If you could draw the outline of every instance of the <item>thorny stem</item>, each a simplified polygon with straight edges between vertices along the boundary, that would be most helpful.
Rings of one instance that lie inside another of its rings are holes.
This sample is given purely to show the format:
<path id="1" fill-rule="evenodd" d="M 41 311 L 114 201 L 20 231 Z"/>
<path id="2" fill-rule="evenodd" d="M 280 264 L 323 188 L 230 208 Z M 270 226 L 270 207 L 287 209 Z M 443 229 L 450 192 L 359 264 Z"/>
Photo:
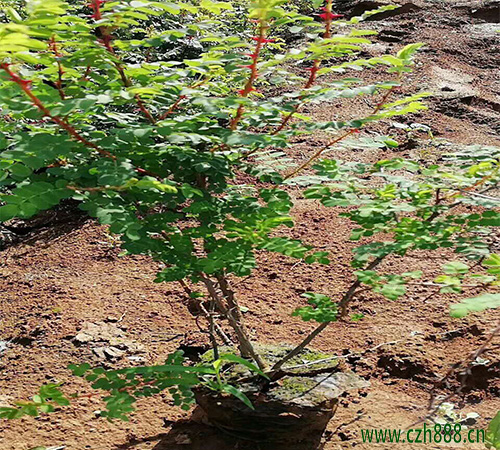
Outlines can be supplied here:
<path id="1" fill-rule="evenodd" d="M 108 27 L 102 26 L 98 28 L 102 36 L 99 40 L 113 57 L 117 57 L 111 42 L 113 39 Z M 125 87 L 132 87 L 132 82 L 126 74 L 123 65 L 118 61 L 114 61 L 113 63 L 120 76 L 122 82 Z M 138 93 L 134 96 L 139 108 L 146 118 L 155 126 L 156 121 L 143 102 Z M 100 8 L 102 0 L 92 0 L 91 7 L 95 13 L 91 16 L 97 21 L 102 20 L 102 14 Z"/>
<path id="2" fill-rule="evenodd" d="M 159 118 L 159 120 L 164 120 L 166 117 L 174 112 L 182 101 L 183 100 L 188 97 L 186 95 L 180 94 L 177 99 Z M 195 89 L 201 86 L 207 82 L 208 80 L 209 82 L 209 75 L 202 80 L 196 83 L 195 83 L 188 87 L 190 89 Z"/>
<path id="3" fill-rule="evenodd" d="M 327 3 L 324 9 L 325 13 L 321 15 L 325 24 L 325 31 L 323 35 L 323 39 L 327 39 L 331 37 L 331 27 L 333 19 L 341 17 L 341 15 L 333 14 L 332 9 L 333 0 L 327 0 Z M 310 74 L 306 83 L 305 84 L 303 89 L 306 90 L 313 86 L 317 78 L 317 72 L 320 70 L 321 62 L 320 58 L 313 61 L 313 66 L 309 69 Z M 283 118 L 282 122 L 270 135 L 275 135 L 284 129 L 292 118 L 298 111 L 303 104 L 304 103 L 300 103 L 295 105 L 292 111 Z M 259 150 L 255 149 L 244 155 L 246 159 Z M 300 100 L 304 99 L 302 95 L 299 99 Z"/>
<path id="4" fill-rule="evenodd" d="M 50 111 L 35 94 L 31 91 L 31 82 L 28 80 L 24 80 L 12 71 L 7 63 L 0 64 L 0 66 L 10 77 L 11 81 L 15 82 L 32 101 L 35 106 L 44 114 L 42 115 L 49 117 L 52 121 L 60 126 L 68 132 L 72 137 L 86 146 L 95 150 L 100 154 L 111 159 L 116 159 L 116 156 L 100 147 L 96 144 L 88 140 L 79 133 L 75 128 L 62 118 L 56 115 L 52 115 Z"/>
<path id="5" fill-rule="evenodd" d="M 389 98 L 392 94 L 399 86 L 402 80 L 402 76 L 400 73 L 397 80 L 398 84 L 399 85 L 393 86 L 389 89 L 388 89 L 379 102 L 378 102 L 371 115 L 375 115 L 376 114 L 382 109 Z"/>
<path id="6" fill-rule="evenodd" d="M 159 120 L 163 120 L 169 115 L 173 113 L 174 111 L 179 105 L 186 97 L 185 95 L 179 95 L 179 96 L 175 102 L 170 106 L 168 110 L 163 113 L 159 118 Z"/>
<path id="7" fill-rule="evenodd" d="M 264 19 L 259 19 L 258 32 L 258 36 L 253 39 L 256 40 L 256 45 L 253 54 L 249 55 L 252 60 L 251 64 L 246 67 L 250 69 L 250 75 L 243 89 L 239 92 L 242 97 L 247 97 L 254 89 L 254 83 L 258 76 L 258 59 L 265 43 L 269 41 L 266 38 L 266 33 L 269 27 L 268 22 Z M 240 103 L 235 116 L 231 121 L 229 126 L 231 130 L 235 130 L 243 115 L 244 109 L 244 105 Z"/>
<path id="8" fill-rule="evenodd" d="M 357 129 L 352 129 L 347 132 L 329 142 L 321 148 L 313 155 L 296 169 L 289 174 L 284 177 L 284 181 L 294 176 L 309 166 L 313 162 L 319 158 L 322 154 L 332 146 L 348 137 L 353 134 L 360 131 Z M 387 90 L 387 91 L 382 98 L 377 104 L 371 114 L 371 116 L 378 113 L 382 108 L 390 96 L 398 86 L 394 86 Z"/>
<path id="9" fill-rule="evenodd" d="M 284 177 L 284 181 L 294 176 L 306 168 L 332 146 L 353 134 L 360 131 L 357 129 L 351 129 L 351 130 L 332 140 L 319 150 L 303 164 L 289 174 Z M 389 97 L 398 86 L 394 86 L 387 90 L 387 91 L 382 98 L 377 104 L 370 115 L 374 115 L 380 111 Z M 273 135 L 282 130 L 291 118 L 291 117 L 297 110 L 293 110 L 289 116 L 285 117 L 284 122 L 272 133 Z M 258 147 L 244 155 L 244 158 L 248 158 L 259 150 Z M 398 80 L 401 81 L 401 73 Z"/>
<path id="10" fill-rule="evenodd" d="M 146 107 L 144 103 L 140 97 L 139 94 L 135 94 L 135 96 L 134 97 L 139 107 L 139 108 L 146 118 L 154 125 L 156 125 L 156 121 L 152 115 Z"/>
<path id="11" fill-rule="evenodd" d="M 332 146 L 358 131 L 357 129 L 352 129 L 347 132 L 329 142 L 321 148 L 306 161 L 297 168 L 283 178 L 286 180 L 294 176 L 306 168 L 313 162 L 318 158 L 328 149 Z"/>
<path id="12" fill-rule="evenodd" d="M 323 35 L 323 39 L 327 39 L 331 37 L 331 27 L 333 19 L 339 17 L 339 15 L 334 15 L 332 12 L 332 8 L 333 0 L 328 0 L 324 9 L 325 13 L 321 15 L 324 21 L 325 27 L 325 31 Z M 317 77 L 317 73 L 320 68 L 321 64 L 321 59 L 317 59 L 313 61 L 313 65 L 309 70 L 310 74 L 304 88 L 306 90 L 313 86 L 315 82 Z M 283 130 L 291 119 L 295 113 L 297 113 L 303 103 L 296 104 L 291 112 L 285 116 L 282 122 L 272 134 L 274 135 Z M 303 96 L 299 96 L 299 100 L 303 100 Z"/>
<path id="13" fill-rule="evenodd" d="M 16 83 L 22 90 L 32 101 L 32 102 L 40 111 L 45 116 L 51 119 L 55 123 L 68 132 L 69 135 L 87 147 L 96 150 L 99 154 L 116 161 L 116 156 L 110 152 L 102 148 L 96 144 L 90 141 L 83 136 L 69 123 L 61 117 L 51 114 L 50 110 L 46 107 L 43 103 L 31 90 L 31 81 L 23 79 L 12 71 L 7 63 L 0 64 L 0 69 L 2 69 L 10 76 L 10 80 Z M 136 166 L 135 170 L 139 173 L 159 178 L 158 175 Z"/>
<path id="14" fill-rule="evenodd" d="M 49 46 L 54 55 L 55 56 L 58 68 L 58 79 L 55 84 L 60 96 L 62 100 L 65 100 L 65 94 L 62 85 L 62 77 L 64 73 L 64 69 L 63 68 L 60 60 L 62 56 L 59 51 L 56 43 L 55 36 L 52 36 L 49 43 Z"/>
<path id="15" fill-rule="evenodd" d="M 88 80 L 88 77 L 92 69 L 93 68 L 89 65 L 87 65 L 86 69 L 82 77 L 81 77 L 80 81 L 83 81 Z"/>
<path id="16" fill-rule="evenodd" d="M 104 46 L 110 54 L 115 55 L 114 49 L 111 44 L 112 37 L 107 27 L 100 26 L 99 30 L 102 36 L 99 40 Z M 102 0 L 91 0 L 90 7 L 94 12 L 94 13 L 91 17 L 98 21 L 102 20 L 101 5 L 103 3 Z M 125 85 L 127 78 L 122 69 L 121 71 L 119 70 Z"/>

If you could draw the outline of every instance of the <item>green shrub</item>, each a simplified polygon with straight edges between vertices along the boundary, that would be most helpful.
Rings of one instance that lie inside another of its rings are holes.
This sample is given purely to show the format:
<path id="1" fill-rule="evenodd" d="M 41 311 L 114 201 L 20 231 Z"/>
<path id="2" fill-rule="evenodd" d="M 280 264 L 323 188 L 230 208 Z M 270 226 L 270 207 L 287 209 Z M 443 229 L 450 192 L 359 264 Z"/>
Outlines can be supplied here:
<path id="1" fill-rule="evenodd" d="M 450 248 L 476 261 L 490 261 L 489 274 L 479 281 L 488 286 L 497 282 L 496 262 L 482 243 L 481 233 L 500 224 L 500 216 L 493 209 L 464 214 L 454 213 L 461 204 L 488 208 L 490 200 L 483 194 L 498 182 L 498 154 L 475 152 L 453 156 L 448 165 L 426 167 L 404 160 L 382 161 L 374 165 L 319 161 L 325 152 L 370 123 L 422 110 L 424 93 L 394 99 L 405 73 L 409 72 L 420 43 L 404 47 L 397 54 L 358 60 L 356 55 L 375 33 L 359 26 L 377 10 L 346 21 L 334 13 L 328 0 L 318 21 L 301 14 L 282 0 L 258 0 L 249 6 L 237 6 L 249 16 L 238 17 L 236 30 L 230 26 L 237 14 L 229 2 L 172 3 L 150 0 L 70 2 L 59 0 L 29 0 L 23 10 L 8 9 L 9 22 L 0 26 L 0 106 L 6 119 L 0 126 L 0 183 L 5 193 L 1 195 L 0 221 L 30 217 L 69 198 L 79 201 L 81 208 L 121 237 L 123 250 L 131 254 L 148 255 L 165 266 L 157 275 L 156 282 L 180 281 L 191 298 L 199 300 L 217 357 L 212 365 L 194 368 L 183 366 L 180 354 L 171 355 L 166 365 L 108 371 L 73 365 L 74 374 L 84 376 L 97 388 L 108 391 L 106 417 L 126 418 L 137 398 L 169 389 L 178 405 L 188 406 L 192 400 L 189 388 L 199 383 L 246 398 L 220 378 L 223 363 L 250 364 L 243 358 L 218 354 L 214 311 L 227 319 L 235 334 L 242 357 L 255 361 L 252 370 L 271 377 L 332 321 L 347 318 L 349 302 L 366 286 L 393 300 L 404 294 L 406 283 L 419 277 L 420 273 L 386 274 L 375 270 L 385 258 L 418 249 Z M 320 199 L 324 205 L 349 207 L 345 215 L 357 225 L 351 239 L 392 235 L 389 241 L 373 241 L 355 249 L 353 264 L 357 278 L 340 300 L 308 293 L 310 306 L 298 308 L 294 314 L 320 323 L 317 329 L 271 369 L 251 344 L 231 281 L 252 274 L 259 250 L 276 252 L 314 264 L 329 264 L 328 253 L 275 233 L 278 228 L 294 226 L 287 185 L 309 186 L 305 196 Z M 302 113 L 303 105 L 379 94 L 372 111 L 356 120 L 315 122 Z M 295 168 L 284 153 L 292 138 L 321 132 L 329 141 Z M 55 385 L 47 392 L 15 408 L 1 408 L 0 415 L 10 418 L 50 411 L 52 402 L 64 401 Z M 365 86 L 360 79 L 332 75 L 381 65 L 387 67 L 387 80 Z M 498 305 L 496 293 L 487 299 L 454 307 L 455 316 Z M 273 33 L 285 29 L 308 38 L 299 48 L 292 47 Z M 438 281 L 445 287 L 460 285 L 466 267 L 454 265 L 448 278 Z M 191 39 L 200 44 L 192 55 L 168 51 Z M 394 140 L 384 137 L 370 141 L 374 147 L 398 145 Z M 317 175 L 305 171 L 314 165 Z"/>

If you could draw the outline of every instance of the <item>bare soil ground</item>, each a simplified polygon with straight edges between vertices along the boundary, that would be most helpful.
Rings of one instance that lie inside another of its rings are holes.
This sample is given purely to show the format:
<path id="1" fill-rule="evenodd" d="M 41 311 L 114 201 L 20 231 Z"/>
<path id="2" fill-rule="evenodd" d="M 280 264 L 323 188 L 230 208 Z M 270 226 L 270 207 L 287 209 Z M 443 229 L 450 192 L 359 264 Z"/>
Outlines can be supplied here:
<path id="1" fill-rule="evenodd" d="M 88 393 L 89 387 L 66 371 L 68 363 L 83 362 L 110 367 L 162 363 L 168 353 L 180 347 L 193 351 L 207 344 L 207 336 L 201 333 L 184 305 L 185 299 L 178 284 L 153 284 L 157 265 L 142 257 L 120 257 L 118 243 L 92 221 L 60 223 L 41 235 L 37 230 L 30 237 L 0 253 L 0 340 L 10 342 L 6 349 L 0 348 L 0 404 L 32 396 L 39 385 L 51 381 L 64 382 L 66 392 Z M 374 445 L 361 442 L 361 428 L 404 428 L 426 415 L 430 388 L 449 368 L 482 344 L 500 316 L 498 312 L 455 320 L 448 317 L 448 306 L 455 298 L 416 287 L 397 303 L 370 294 L 354 303 L 353 308 L 366 316 L 360 323 L 335 323 L 314 342 L 318 349 L 340 355 L 354 353 L 345 363 L 372 383 L 369 390 L 343 399 L 324 442 L 325 450 L 350 449 L 367 450 Z M 500 144 L 500 33 L 499 2 L 422 1 L 406 2 L 405 13 L 371 22 L 370 26 L 380 31 L 374 52 L 394 51 L 409 42 L 427 43 L 414 74 L 409 76 L 407 92 L 424 89 L 436 92 L 427 112 L 404 119 L 405 123 L 417 122 L 431 127 L 435 136 L 460 144 Z M 175 450 L 182 449 L 203 450 L 256 449 L 256 445 L 230 440 L 198 422 L 185 422 L 191 415 L 174 408 L 167 395 L 141 401 L 130 422 L 109 422 L 95 415 L 101 406 L 97 398 L 83 398 L 49 416 L 0 423 L 0 450 L 26 450 L 37 445 L 64 446 L 68 450 Z M 248 308 L 246 316 L 254 339 L 264 342 L 299 342 L 312 326 L 289 316 L 306 290 L 337 296 L 351 283 L 349 222 L 337 216 L 338 211 L 296 196 L 295 216 L 297 221 L 295 236 L 332 253 L 332 265 L 327 267 L 308 265 L 273 255 L 262 255 L 260 269 L 250 278 L 238 281 L 241 303 Z M 483 356 L 491 362 L 475 369 L 453 401 L 461 413 L 477 412 L 481 416 L 473 428 L 484 428 L 500 407 L 500 370 L 498 345 Z M 385 130 L 404 142 L 395 154 L 417 158 L 436 158 L 434 142 L 418 131 L 415 140 L 389 125 Z M 385 266 L 397 270 L 421 269 L 428 275 L 449 257 L 444 253 L 430 257 L 417 254 L 404 262 L 394 258 Z M 309 109 L 319 120 L 356 115 L 371 107 L 362 99 L 348 110 L 334 102 Z M 332 151 L 328 156 L 370 162 L 395 153 L 360 149 L 349 153 L 341 150 Z M 484 448 L 469 444 L 378 444 L 374 448 L 399 449 Z M 298 161 L 303 161 L 323 139 L 319 136 L 316 143 L 297 143 L 289 154 Z M 338 9 L 347 13 L 383 3 L 375 1 L 339 1 Z M 457 380 L 439 393 L 445 395 L 461 388 Z M 307 444 L 286 448 L 307 449 Z"/>

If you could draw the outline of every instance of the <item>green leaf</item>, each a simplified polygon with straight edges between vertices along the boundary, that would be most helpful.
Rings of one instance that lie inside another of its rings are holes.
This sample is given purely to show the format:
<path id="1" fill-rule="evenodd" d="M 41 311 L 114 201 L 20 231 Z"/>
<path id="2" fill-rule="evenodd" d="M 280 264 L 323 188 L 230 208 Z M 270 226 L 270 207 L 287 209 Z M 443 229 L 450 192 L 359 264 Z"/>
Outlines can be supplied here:
<path id="1" fill-rule="evenodd" d="M 312 293 L 304 293 L 302 296 L 308 299 L 308 304 L 314 305 L 297 308 L 291 315 L 299 317 L 303 320 L 308 321 L 313 320 L 319 323 L 323 323 L 335 321 L 337 320 L 338 312 L 338 305 L 332 301 L 330 297 L 322 294 Z"/>
<path id="2" fill-rule="evenodd" d="M 221 386 L 221 390 L 230 394 L 242 401 L 246 406 L 253 410 L 255 409 L 253 405 L 246 395 L 242 392 L 234 387 L 230 385 L 225 384 Z"/>
<path id="3" fill-rule="evenodd" d="M 495 274 L 500 274 L 500 255 L 498 254 L 491 254 L 483 263 L 487 268 L 488 266 L 488 273 Z"/>
<path id="4" fill-rule="evenodd" d="M 449 275 L 459 275 L 466 274 L 469 270 L 469 266 L 459 261 L 453 261 L 444 265 L 443 269 L 444 273 L 448 274 Z"/>
<path id="5" fill-rule="evenodd" d="M 490 449 L 500 450 L 500 409 L 492 420 L 489 425 L 486 431 L 485 442 L 487 448 Z"/>
<path id="6" fill-rule="evenodd" d="M 24 412 L 20 409 L 8 407 L 0 407 L 0 418 L 11 419 L 16 419 L 24 416 Z"/>
<path id="7" fill-rule="evenodd" d="M 396 300 L 400 297 L 406 294 L 406 287 L 404 284 L 394 283 L 389 283 L 383 285 L 380 289 L 376 289 L 377 292 L 379 292 L 386 297 L 391 300 Z"/>
<path id="8" fill-rule="evenodd" d="M 220 14 L 222 10 L 232 10 L 233 8 L 232 4 L 228 2 L 216 2 L 209 0 L 202 0 L 200 4 L 201 7 L 215 14 Z"/>
<path id="9" fill-rule="evenodd" d="M 71 364 L 67 368 L 72 371 L 75 376 L 81 377 L 91 368 L 90 364 L 86 363 L 84 363 L 79 365 Z"/>
<path id="10" fill-rule="evenodd" d="M 412 43 L 414 44 L 409 44 L 407 45 L 397 53 L 398 58 L 399 58 L 403 60 L 408 61 L 412 58 L 419 49 L 425 45 L 424 43 Z"/>
<path id="11" fill-rule="evenodd" d="M 444 285 L 440 292 L 444 293 L 455 292 L 462 292 L 462 281 L 459 277 L 446 275 L 441 275 L 435 278 L 435 282 Z"/>
<path id="12" fill-rule="evenodd" d="M 450 313 L 452 317 L 459 318 L 465 317 L 468 313 L 473 312 L 480 312 L 489 309 L 494 309 L 500 307 L 500 294 L 483 294 L 483 295 L 476 297 L 465 299 L 460 303 L 452 305 L 450 309 Z"/>
<path id="13" fill-rule="evenodd" d="M 142 178 L 138 181 L 132 185 L 140 189 L 155 189 L 165 193 L 170 193 L 172 194 L 177 193 L 177 188 L 169 184 L 163 183 L 156 179 L 149 176 L 147 176 Z"/>
<path id="14" fill-rule="evenodd" d="M 14 176 L 22 178 L 26 178 L 32 174 L 32 170 L 28 167 L 22 164 L 16 164 L 12 165 L 9 169 Z"/>
<path id="15" fill-rule="evenodd" d="M 18 206 L 14 204 L 8 204 L 10 205 L 5 205 L 0 207 L 0 222 L 5 222 L 15 217 L 19 212 Z"/>

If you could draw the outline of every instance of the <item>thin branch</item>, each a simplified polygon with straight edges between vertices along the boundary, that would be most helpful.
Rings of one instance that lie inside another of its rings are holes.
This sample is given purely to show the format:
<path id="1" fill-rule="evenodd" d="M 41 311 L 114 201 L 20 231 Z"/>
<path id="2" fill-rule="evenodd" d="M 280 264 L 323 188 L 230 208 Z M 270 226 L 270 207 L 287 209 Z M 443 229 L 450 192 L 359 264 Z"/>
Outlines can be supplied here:
<path id="1" fill-rule="evenodd" d="M 331 37 L 331 26 L 333 18 L 342 17 L 339 15 L 332 14 L 332 8 L 333 0 L 327 0 L 325 8 L 325 12 L 323 15 L 325 27 L 325 31 L 323 35 L 323 39 L 327 39 Z M 309 69 L 310 74 L 306 83 L 303 89 L 306 90 L 313 86 L 317 77 L 317 73 L 319 70 L 322 62 L 319 58 L 313 61 L 313 66 Z M 281 123 L 272 134 L 272 136 L 283 130 L 291 119 L 298 111 L 303 104 L 303 102 L 295 105 L 292 111 L 284 117 Z M 304 95 L 301 95 L 298 100 L 302 101 Z"/>
<path id="2" fill-rule="evenodd" d="M 381 343 L 369 348 L 362 351 L 350 352 L 347 354 L 342 355 L 338 355 L 313 361 L 309 361 L 305 363 L 293 366 L 288 366 L 282 369 L 285 371 L 293 370 L 305 367 L 308 367 L 336 360 L 337 359 L 345 359 L 353 357 L 358 356 L 362 357 L 379 349 L 386 346 L 393 345 L 403 342 L 407 343 L 412 342 L 415 338 L 424 335 L 421 333 L 411 333 L 409 338 L 399 339 L 391 341 Z M 459 332 L 467 329 L 464 327 L 456 329 L 452 330 L 448 330 L 440 333 L 436 336 L 444 336 L 449 335 L 452 333 Z"/>
<path id="3" fill-rule="evenodd" d="M 324 322 L 318 326 L 297 346 L 274 365 L 271 370 L 271 377 L 276 374 L 285 363 L 296 356 L 317 336 L 333 322 Z M 358 277 L 351 285 L 339 303 L 341 310 L 340 318 L 344 318 L 347 313 L 347 306 L 349 302 L 353 297 L 361 283 Z M 385 255 L 375 259 L 363 270 L 372 270 L 382 262 L 387 255 Z"/>
<path id="4" fill-rule="evenodd" d="M 186 96 L 184 95 L 179 95 L 179 96 L 175 102 L 170 106 L 168 110 L 163 113 L 159 118 L 159 120 L 164 120 L 168 115 L 172 114 L 182 101 L 182 100 L 186 98 Z"/>
<path id="5" fill-rule="evenodd" d="M 229 310 L 234 316 L 238 322 L 243 323 L 243 319 L 240 307 L 235 296 L 234 291 L 230 287 L 226 275 L 222 275 L 218 274 L 216 277 L 218 281 L 220 287 L 228 303 Z"/>
<path id="6" fill-rule="evenodd" d="M 140 94 L 135 94 L 135 96 L 134 96 L 139 107 L 139 108 L 146 118 L 154 125 L 156 125 L 156 121 L 150 112 L 147 108 L 142 100 L 139 95 Z"/>
<path id="7" fill-rule="evenodd" d="M 91 72 L 92 67 L 89 65 L 87 65 L 86 69 L 83 75 L 80 79 L 80 81 L 84 81 L 88 80 L 88 77 Z"/>
<path id="8" fill-rule="evenodd" d="M 310 334 L 295 348 L 288 354 L 274 365 L 271 371 L 274 376 L 283 364 L 300 353 L 312 340 L 333 322 L 326 322 L 321 324 Z M 347 307 L 349 303 L 356 294 L 359 287 L 362 283 L 358 277 L 351 285 L 340 301 L 339 304 L 341 311 L 340 318 L 347 316 Z M 371 270 L 378 266 L 388 255 L 382 255 L 373 260 L 364 270 Z M 424 222 L 430 222 L 440 215 L 441 211 L 436 211 L 431 215 Z M 458 201 L 448 206 L 448 210 L 460 205 L 461 201 Z M 440 203 L 443 199 L 438 196 L 436 198 L 436 204 Z"/>
<path id="9" fill-rule="evenodd" d="M 441 205 L 443 200 L 454 198 L 462 192 L 467 192 L 468 195 L 472 195 L 481 196 L 485 193 L 491 190 L 497 188 L 498 182 L 496 184 L 484 189 L 478 193 L 469 192 L 470 189 L 472 189 L 472 185 L 466 190 L 460 190 L 455 193 L 451 195 L 441 199 Z M 462 200 L 458 200 L 453 203 L 444 206 L 449 210 L 458 206 L 462 204 Z M 432 220 L 440 215 L 442 211 L 436 210 L 426 220 L 426 222 L 432 221 Z M 476 184 L 478 187 L 483 184 Z M 437 204 L 434 205 L 437 206 Z M 500 160 L 499 163 L 500 165 Z"/>
<path id="10" fill-rule="evenodd" d="M 108 27 L 100 26 L 99 29 L 101 36 L 99 40 L 110 54 L 115 58 L 118 58 L 112 44 L 112 40 L 113 38 Z M 113 63 L 120 76 L 122 83 L 125 87 L 132 87 L 132 82 L 125 72 L 125 69 L 119 61 L 113 61 Z M 145 105 L 138 94 L 133 95 L 139 108 L 146 118 L 155 126 L 156 121 Z M 101 0 L 92 0 L 90 6 L 95 13 L 91 16 L 97 21 L 102 20 L 102 15 L 100 7 L 101 5 Z"/>
<path id="11" fill-rule="evenodd" d="M 360 131 L 357 129 L 352 129 L 347 132 L 331 141 L 324 146 L 305 162 L 292 172 L 284 177 L 284 181 L 294 176 L 301 171 L 306 168 L 313 162 L 317 159 L 327 150 L 332 146 L 348 137 L 353 134 Z M 377 113 L 381 110 L 391 94 L 393 93 L 397 86 L 392 86 L 384 95 L 380 101 L 379 101 L 370 115 L 371 116 Z"/>
<path id="12" fill-rule="evenodd" d="M 488 196 L 478 193 L 473 193 L 472 191 L 469 195 L 478 197 L 495 202 L 500 202 L 500 197 L 496 197 Z"/>
<path id="13" fill-rule="evenodd" d="M 211 304 L 211 308 L 210 312 L 208 311 L 201 304 L 202 311 L 204 310 L 205 314 L 206 314 L 209 321 L 209 332 L 210 340 L 212 345 L 214 356 L 214 360 L 218 360 L 219 358 L 219 352 L 218 345 L 215 333 L 215 323 L 213 314 L 214 314 L 215 303 L 213 301 Z"/>
<path id="14" fill-rule="evenodd" d="M 340 136 L 331 141 L 321 148 L 314 154 L 308 160 L 302 164 L 296 169 L 284 177 L 284 181 L 291 178 L 309 166 L 313 162 L 317 159 L 327 150 L 332 146 L 358 131 L 357 129 L 352 129 Z"/>
<path id="15" fill-rule="evenodd" d="M 205 315 L 210 322 L 211 318 L 212 318 L 214 326 L 214 328 L 216 332 L 224 343 L 224 344 L 228 346 L 232 346 L 234 344 L 217 322 L 215 322 L 215 312 L 214 310 L 210 312 L 205 308 L 202 302 L 199 304 L 201 310 Z M 215 305 L 214 301 L 211 305 Z"/>
<path id="16" fill-rule="evenodd" d="M 60 96 L 63 101 L 66 97 L 62 85 L 62 79 L 64 72 L 61 62 L 61 58 L 62 56 L 59 51 L 56 43 L 55 36 L 52 36 L 49 42 L 49 47 L 54 54 L 57 63 L 58 69 L 58 79 L 55 84 Z"/>
<path id="17" fill-rule="evenodd" d="M 183 94 L 180 94 L 177 99 L 159 118 L 159 120 L 163 120 L 175 111 L 183 100 L 187 98 L 187 96 Z M 193 84 L 190 86 L 188 86 L 188 89 L 195 89 L 201 86 L 210 80 L 208 75 L 204 79 L 198 82 Z"/>
<path id="18" fill-rule="evenodd" d="M 201 301 L 199 307 L 201 311 L 206 317 L 209 321 L 211 326 L 213 320 L 213 327 L 217 333 L 224 343 L 226 345 L 231 346 L 232 342 L 219 325 L 215 322 L 214 317 L 214 311 L 209 312 L 205 307 Z M 179 280 L 179 282 L 185 292 L 190 299 L 193 292 L 184 280 Z M 214 350 L 217 343 L 215 336 L 210 336 L 213 345 L 215 343 Z M 214 302 L 211 303 L 214 304 Z"/>
<path id="19" fill-rule="evenodd" d="M 481 346 L 465 357 L 462 361 L 455 363 L 441 379 L 437 381 L 432 389 L 427 410 L 428 410 L 427 415 L 408 426 L 407 429 L 426 421 L 427 420 L 432 420 L 442 404 L 461 392 L 464 387 L 465 379 L 467 371 L 462 378 L 460 388 L 456 391 L 449 394 L 436 405 L 436 401 L 437 397 L 436 390 L 443 386 L 445 382 L 458 372 L 460 369 L 465 370 L 469 369 L 471 364 L 482 354 L 487 350 L 488 345 L 492 342 L 494 338 L 500 334 L 500 322 L 490 333 L 485 342 Z"/>
<path id="20" fill-rule="evenodd" d="M 304 340 L 284 357 L 273 366 L 269 375 L 271 379 L 273 379 L 285 363 L 296 356 L 301 353 L 304 348 L 316 337 L 325 329 L 328 327 L 331 322 L 324 322 L 310 333 Z"/>
<path id="21" fill-rule="evenodd" d="M 16 83 L 31 100 L 36 107 L 47 117 L 67 131 L 73 138 L 86 146 L 95 150 L 100 154 L 111 159 L 116 159 L 116 156 L 100 147 L 96 144 L 88 140 L 84 137 L 71 125 L 67 121 L 60 117 L 55 115 L 52 115 L 50 111 L 35 94 L 31 91 L 31 81 L 22 79 L 10 69 L 9 64 L 3 62 L 0 66 L 10 77 L 10 80 Z"/>
<path id="22" fill-rule="evenodd" d="M 492 173 L 483 177 L 474 184 L 462 190 L 465 192 L 468 192 L 478 187 L 483 185 L 490 180 L 496 176 L 500 170 L 500 161 L 496 161 L 497 167 Z"/>
<path id="23" fill-rule="evenodd" d="M 96 151 L 103 156 L 116 161 L 116 156 L 110 152 L 102 148 L 96 144 L 90 141 L 83 136 L 68 122 L 59 116 L 53 115 L 50 111 L 36 95 L 31 91 L 31 81 L 23 79 L 12 71 L 7 63 L 0 64 L 0 69 L 2 69 L 10 76 L 10 80 L 16 83 L 31 100 L 34 106 L 36 106 L 42 114 L 50 119 L 66 131 L 67 131 L 70 136 L 87 147 Z M 157 178 L 161 178 L 160 176 L 140 167 L 136 167 L 135 169 L 138 173 L 151 176 Z M 90 190 L 90 188 L 78 188 L 85 190 Z"/>
<path id="24" fill-rule="evenodd" d="M 248 334 L 244 325 L 235 318 L 231 310 L 228 309 L 218 293 L 213 282 L 203 274 L 200 274 L 200 278 L 207 288 L 210 295 L 223 315 L 226 317 L 236 333 L 237 334 L 243 356 L 248 355 L 256 362 L 260 369 L 264 371 L 267 370 L 267 365 L 255 350 L 249 338 Z"/>
<path id="25" fill-rule="evenodd" d="M 258 76 L 258 68 L 257 66 L 259 57 L 265 43 L 269 41 L 266 37 L 266 33 L 269 27 L 268 22 L 264 19 L 259 19 L 258 36 L 252 39 L 256 40 L 256 45 L 253 54 L 249 55 L 253 61 L 248 67 L 250 70 L 250 75 L 243 89 L 239 92 L 242 97 L 247 97 L 254 89 L 254 83 Z M 240 103 L 235 116 L 231 121 L 229 127 L 231 130 L 235 130 L 243 115 L 244 111 L 244 105 Z"/>
<path id="26" fill-rule="evenodd" d="M 313 339 L 325 329 L 326 329 L 331 322 L 326 322 L 321 324 L 303 340 L 300 344 L 274 365 L 272 369 L 272 374 L 276 374 L 283 364 L 300 353 Z M 347 314 L 347 306 L 357 292 L 357 290 L 362 283 L 358 277 L 351 285 L 340 301 L 339 306 L 341 311 L 340 318 L 344 318 Z M 380 264 L 388 255 L 382 255 L 373 260 L 364 270 L 372 270 Z M 430 222 L 440 214 L 440 212 L 436 212 L 426 219 L 426 222 Z M 460 202 L 455 203 L 449 207 L 459 206 Z M 440 201 L 438 196 L 436 201 Z"/>
<path id="27" fill-rule="evenodd" d="M 118 192 L 127 190 L 129 186 L 104 186 L 88 187 L 84 187 L 72 185 L 67 185 L 65 188 L 76 192 L 80 191 L 93 192 L 97 192 L 116 191 Z"/>

